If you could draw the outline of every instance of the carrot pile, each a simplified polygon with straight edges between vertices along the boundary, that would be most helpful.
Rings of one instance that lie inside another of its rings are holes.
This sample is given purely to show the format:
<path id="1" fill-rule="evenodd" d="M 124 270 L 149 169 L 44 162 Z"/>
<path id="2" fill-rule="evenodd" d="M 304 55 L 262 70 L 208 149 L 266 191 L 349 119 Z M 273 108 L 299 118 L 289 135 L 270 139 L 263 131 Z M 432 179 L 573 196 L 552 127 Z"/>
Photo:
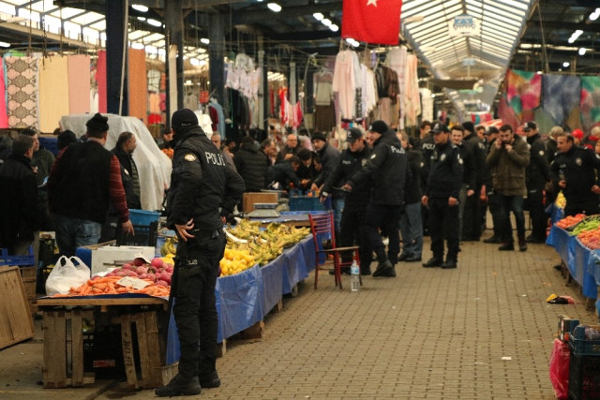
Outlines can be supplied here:
<path id="1" fill-rule="evenodd" d="M 170 293 L 170 287 L 166 287 L 161 285 L 156 285 L 153 281 L 146 279 L 143 280 L 151 284 L 142 289 L 136 290 L 131 287 L 122 286 L 116 283 L 123 277 L 117 276 L 108 276 L 106 277 L 94 277 L 82 285 L 76 288 L 71 288 L 68 294 L 57 294 L 52 297 L 96 296 L 96 295 L 130 293 L 143 294 L 160 297 L 167 297 Z"/>
<path id="2" fill-rule="evenodd" d="M 571 216 L 567 216 L 557 222 L 556 223 L 557 227 L 564 229 L 566 229 L 576 224 L 586 217 L 586 215 L 584 214 L 576 214 L 578 215 Z"/>

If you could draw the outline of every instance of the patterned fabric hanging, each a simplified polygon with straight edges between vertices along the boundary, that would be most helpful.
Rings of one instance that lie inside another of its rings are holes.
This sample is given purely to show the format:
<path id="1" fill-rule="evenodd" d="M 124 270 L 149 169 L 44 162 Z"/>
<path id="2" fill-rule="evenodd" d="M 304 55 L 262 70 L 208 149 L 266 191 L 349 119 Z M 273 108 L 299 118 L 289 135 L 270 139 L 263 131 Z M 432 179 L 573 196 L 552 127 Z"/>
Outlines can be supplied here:
<path id="1" fill-rule="evenodd" d="M 6 67 L 8 120 L 9 127 L 16 128 L 35 127 L 39 129 L 39 100 L 38 96 L 39 90 L 39 63 L 40 57 L 37 55 L 29 57 L 21 57 L 5 56 L 4 60 Z"/>

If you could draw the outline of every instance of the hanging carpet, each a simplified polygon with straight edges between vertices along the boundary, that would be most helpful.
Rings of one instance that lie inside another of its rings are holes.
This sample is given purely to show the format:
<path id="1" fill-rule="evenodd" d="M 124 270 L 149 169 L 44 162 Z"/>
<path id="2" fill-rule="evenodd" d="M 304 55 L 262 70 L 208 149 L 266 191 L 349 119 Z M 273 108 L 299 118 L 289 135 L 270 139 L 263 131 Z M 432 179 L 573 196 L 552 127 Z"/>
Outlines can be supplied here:
<path id="1" fill-rule="evenodd" d="M 23 128 L 33 126 L 39 129 L 38 118 L 39 105 L 38 101 L 39 83 L 39 72 L 38 68 L 39 56 L 25 57 L 4 56 L 4 60 L 6 67 L 8 123 L 9 127 L 14 128 Z"/>

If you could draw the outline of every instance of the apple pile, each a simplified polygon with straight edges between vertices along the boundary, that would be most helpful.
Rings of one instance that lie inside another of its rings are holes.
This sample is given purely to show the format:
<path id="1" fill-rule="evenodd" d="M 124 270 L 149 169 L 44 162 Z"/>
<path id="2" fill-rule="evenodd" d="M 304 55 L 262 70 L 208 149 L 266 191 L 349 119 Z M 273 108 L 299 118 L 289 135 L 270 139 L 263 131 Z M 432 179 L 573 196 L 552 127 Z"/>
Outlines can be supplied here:
<path id="1" fill-rule="evenodd" d="M 123 277 L 130 276 L 135 278 L 151 280 L 157 285 L 161 286 L 170 287 L 173 270 L 173 264 L 164 262 L 162 258 L 155 258 L 148 264 L 144 258 L 136 258 L 130 263 L 125 263 L 121 268 L 117 268 L 105 275 L 108 276 L 114 276 Z"/>

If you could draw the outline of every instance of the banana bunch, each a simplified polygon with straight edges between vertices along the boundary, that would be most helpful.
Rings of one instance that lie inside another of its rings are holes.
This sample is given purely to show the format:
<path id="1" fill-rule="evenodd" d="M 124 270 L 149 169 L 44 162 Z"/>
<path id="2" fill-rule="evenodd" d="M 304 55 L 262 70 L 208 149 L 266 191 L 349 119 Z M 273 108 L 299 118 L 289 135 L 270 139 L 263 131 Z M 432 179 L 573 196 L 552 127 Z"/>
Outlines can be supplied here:
<path id="1" fill-rule="evenodd" d="M 245 239 L 247 240 L 257 236 L 260 234 L 260 228 L 261 224 L 260 221 L 255 221 L 241 220 L 236 226 L 235 228 L 228 228 L 228 231 L 237 238 L 241 239 Z"/>
<path id="2" fill-rule="evenodd" d="M 177 237 L 170 237 L 165 240 L 165 242 L 161 248 L 161 254 L 162 256 L 166 256 L 170 254 L 176 254 Z"/>

